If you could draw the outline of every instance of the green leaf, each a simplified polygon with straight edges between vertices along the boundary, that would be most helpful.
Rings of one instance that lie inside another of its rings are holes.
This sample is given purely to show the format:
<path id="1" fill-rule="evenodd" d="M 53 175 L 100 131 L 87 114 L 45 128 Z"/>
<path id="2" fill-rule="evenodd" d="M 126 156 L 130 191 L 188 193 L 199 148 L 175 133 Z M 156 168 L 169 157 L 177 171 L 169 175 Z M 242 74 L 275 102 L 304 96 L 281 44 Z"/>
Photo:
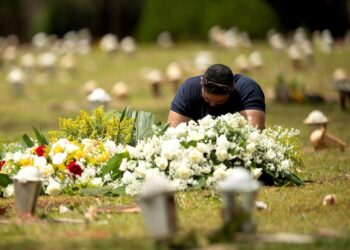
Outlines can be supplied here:
<path id="1" fill-rule="evenodd" d="M 121 186 L 123 187 L 119 187 L 111 190 L 111 194 L 114 195 L 118 196 L 120 195 L 124 195 L 126 193 L 125 188 L 125 186 Z"/>
<path id="2" fill-rule="evenodd" d="M 183 141 L 179 143 L 183 146 L 183 147 L 187 149 L 192 146 L 192 147 L 196 147 L 197 146 L 197 142 L 193 140 L 188 142 Z"/>
<path id="3" fill-rule="evenodd" d="M 152 135 L 153 133 L 153 129 L 152 127 L 154 123 L 154 115 L 150 112 L 142 111 L 138 111 L 135 120 L 135 136 L 137 141 L 144 139 Z"/>
<path id="4" fill-rule="evenodd" d="M 164 134 L 165 131 L 169 128 L 170 124 L 171 123 L 165 123 L 159 126 L 160 128 L 160 135 Z"/>
<path id="5" fill-rule="evenodd" d="M 206 181 L 206 179 L 203 175 L 198 181 L 198 183 L 194 186 L 192 187 L 195 189 L 201 189 L 205 187 Z"/>
<path id="6" fill-rule="evenodd" d="M 125 187 L 122 187 L 114 188 L 110 186 L 106 186 L 102 187 L 86 188 L 84 188 L 80 190 L 80 194 L 86 196 L 106 196 L 108 195 L 117 196 L 125 194 Z"/>
<path id="7" fill-rule="evenodd" d="M 123 152 L 125 153 L 120 153 L 115 155 L 111 158 L 108 161 L 101 169 L 101 174 L 104 175 L 110 173 L 113 180 L 114 180 L 119 177 L 119 176 L 121 173 L 119 169 L 121 163 L 124 158 L 128 158 L 129 157 L 129 153 L 127 152 Z"/>
<path id="8" fill-rule="evenodd" d="M 111 192 L 111 191 L 113 188 L 109 186 L 104 186 L 104 187 L 86 188 L 84 188 L 80 190 L 80 194 L 86 196 L 104 196 Z"/>
<path id="9" fill-rule="evenodd" d="M 7 187 L 10 183 L 11 185 L 12 181 L 8 175 L 6 174 L 0 174 L 0 186 L 5 187 Z"/>
<path id="10" fill-rule="evenodd" d="M 26 145 L 28 147 L 33 147 L 34 145 L 34 143 L 33 142 L 27 134 L 24 134 L 22 137 L 23 141 Z"/>
<path id="11" fill-rule="evenodd" d="M 33 127 L 34 132 L 38 141 L 40 145 L 47 145 L 49 144 L 47 140 L 43 135 L 37 128 Z"/>
<path id="12" fill-rule="evenodd" d="M 288 175 L 287 174 L 287 179 L 291 181 L 297 185 L 299 186 L 304 184 L 304 183 L 299 177 L 292 173 Z"/>

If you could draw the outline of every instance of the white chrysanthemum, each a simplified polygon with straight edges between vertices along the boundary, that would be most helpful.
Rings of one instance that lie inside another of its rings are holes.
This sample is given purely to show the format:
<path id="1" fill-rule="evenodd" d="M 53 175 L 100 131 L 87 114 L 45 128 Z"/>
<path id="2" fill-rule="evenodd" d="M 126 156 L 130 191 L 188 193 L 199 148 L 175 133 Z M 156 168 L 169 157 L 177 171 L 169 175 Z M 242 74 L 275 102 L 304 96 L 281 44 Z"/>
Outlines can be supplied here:
<path id="1" fill-rule="evenodd" d="M 209 144 L 200 142 L 198 143 L 197 143 L 196 147 L 199 152 L 204 153 L 209 153 L 211 150 L 211 146 Z"/>
<path id="2" fill-rule="evenodd" d="M 169 160 L 173 160 L 178 154 L 178 149 L 179 151 L 180 145 L 179 140 L 176 139 L 172 139 L 168 141 L 164 141 L 161 153 L 161 156 L 164 157 Z"/>
<path id="3" fill-rule="evenodd" d="M 51 196 L 59 195 L 61 193 L 62 189 L 62 188 L 61 184 L 54 180 L 50 178 L 49 181 L 49 183 L 46 189 L 45 193 Z"/>
<path id="4" fill-rule="evenodd" d="M 68 154 L 69 154 L 79 149 L 79 147 L 72 143 L 68 143 L 67 145 L 66 143 L 65 150 Z"/>
<path id="5" fill-rule="evenodd" d="M 180 166 L 177 170 L 178 176 L 182 179 L 187 179 L 191 177 L 191 169 L 186 166 Z"/>
<path id="6" fill-rule="evenodd" d="M 105 150 L 107 150 L 105 151 L 111 155 L 113 155 L 117 152 L 117 148 L 115 142 L 111 140 L 107 140 L 103 145 Z"/>
<path id="7" fill-rule="evenodd" d="M 128 152 L 131 158 L 138 158 L 139 154 L 139 152 L 135 147 L 128 145 L 127 144 L 126 149 Z"/>
<path id="8" fill-rule="evenodd" d="M 135 173 L 141 177 L 145 177 L 147 172 L 147 170 L 145 162 L 139 162 L 139 164 L 135 169 Z"/>
<path id="9" fill-rule="evenodd" d="M 9 185 L 5 188 L 4 188 L 3 192 L 3 196 L 6 198 L 8 198 L 14 196 L 14 191 L 15 193 L 14 186 L 15 185 L 11 184 Z"/>
<path id="10" fill-rule="evenodd" d="M 251 170 L 251 174 L 252 178 L 257 179 L 262 175 L 262 170 L 264 169 L 260 168 L 256 168 Z"/>
<path id="11" fill-rule="evenodd" d="M 13 161 L 16 163 L 23 159 L 23 153 L 19 151 L 18 151 L 14 153 L 12 157 L 13 157 Z"/>
<path id="12" fill-rule="evenodd" d="M 282 171 L 289 172 L 291 164 L 289 160 L 284 160 L 281 162 L 281 166 L 280 168 Z"/>
<path id="13" fill-rule="evenodd" d="M 216 181 L 220 181 L 223 180 L 226 176 L 226 166 L 224 164 L 220 164 L 220 166 L 214 171 L 213 176 Z"/>
<path id="14" fill-rule="evenodd" d="M 247 144 L 246 148 L 249 154 L 250 153 L 251 154 L 255 151 L 256 147 L 256 143 L 254 142 L 250 142 L 252 143 Z"/>
<path id="15" fill-rule="evenodd" d="M 39 167 L 39 170 L 42 176 L 44 177 L 48 177 L 54 174 L 55 172 L 55 171 L 51 164 L 49 164 Z"/>
<path id="16" fill-rule="evenodd" d="M 126 185 L 133 183 L 136 179 L 135 175 L 132 173 L 128 171 L 125 171 L 124 173 L 121 181 L 123 182 L 121 183 L 128 184 Z"/>
<path id="17" fill-rule="evenodd" d="M 67 153 L 58 153 L 52 156 L 52 163 L 55 165 L 59 165 L 63 163 L 65 162 L 63 161 L 65 161 L 67 157 Z"/>
<path id="18" fill-rule="evenodd" d="M 179 125 L 175 127 L 175 133 L 176 137 L 183 137 L 187 135 L 187 127 L 186 123 L 180 123 Z"/>
<path id="19" fill-rule="evenodd" d="M 218 147 L 218 148 L 222 149 L 226 149 L 226 150 L 230 147 L 230 143 L 227 139 L 225 135 L 220 135 L 217 139 L 216 145 L 217 143 Z"/>
<path id="20" fill-rule="evenodd" d="M 119 170 L 122 171 L 126 171 L 128 168 L 128 163 L 132 161 L 128 161 L 128 160 L 127 158 L 123 158 L 121 163 L 119 167 Z"/>
<path id="21" fill-rule="evenodd" d="M 270 160 L 275 158 L 276 157 L 276 153 L 271 149 L 269 149 L 266 154 L 266 158 Z"/>
<path id="22" fill-rule="evenodd" d="M 198 122 L 201 127 L 211 128 L 215 126 L 216 121 L 215 118 L 214 120 L 212 116 L 208 115 L 206 116 Z"/>
<path id="23" fill-rule="evenodd" d="M 190 132 L 192 133 L 189 133 L 187 140 L 190 141 L 199 141 L 203 140 L 206 134 L 206 131 L 203 129 L 198 129 L 200 130 L 195 131 L 197 130 Z"/>
<path id="24" fill-rule="evenodd" d="M 45 167 L 47 165 L 47 161 L 45 157 L 42 157 L 34 156 L 34 166 L 39 169 Z"/>
<path id="25" fill-rule="evenodd" d="M 97 178 L 93 178 L 91 181 L 91 185 L 95 187 L 101 187 L 103 186 L 103 182 L 101 177 L 95 177 Z"/>
<path id="26" fill-rule="evenodd" d="M 187 151 L 187 157 L 189 161 L 189 162 L 197 164 L 198 163 L 200 163 L 204 161 L 204 158 L 202 153 L 198 150 L 196 148 L 190 147 Z"/>
<path id="27" fill-rule="evenodd" d="M 164 171 L 167 168 L 168 164 L 168 160 L 166 158 L 162 157 L 157 157 L 156 159 L 155 157 L 155 161 L 154 159 L 156 165 L 160 168 L 159 169 Z"/>
<path id="28" fill-rule="evenodd" d="M 132 196 L 137 194 L 141 191 L 143 183 L 144 182 L 137 181 L 135 181 L 133 182 L 128 185 L 127 185 L 125 190 L 127 194 L 132 195 Z"/>
<path id="29" fill-rule="evenodd" d="M 217 148 L 215 153 L 217 158 L 219 161 L 223 161 L 227 159 L 228 159 L 229 155 L 229 154 L 226 148 L 224 147 L 219 147 Z"/>
<path id="30" fill-rule="evenodd" d="M 257 131 L 254 131 L 250 133 L 249 136 L 249 141 L 254 143 L 258 142 L 260 135 L 261 134 Z"/>
<path id="31" fill-rule="evenodd" d="M 87 138 L 86 138 L 82 140 L 82 143 L 84 147 L 84 151 L 87 153 L 92 153 L 94 151 L 96 143 L 96 140 L 91 139 Z"/>

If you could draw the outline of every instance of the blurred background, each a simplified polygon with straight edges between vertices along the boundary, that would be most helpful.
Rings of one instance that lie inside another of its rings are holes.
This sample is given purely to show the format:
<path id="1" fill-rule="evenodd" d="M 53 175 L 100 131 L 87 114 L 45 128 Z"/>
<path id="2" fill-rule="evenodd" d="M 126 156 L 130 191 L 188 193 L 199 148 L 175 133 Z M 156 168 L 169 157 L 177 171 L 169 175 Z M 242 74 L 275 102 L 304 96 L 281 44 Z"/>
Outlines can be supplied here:
<path id="1" fill-rule="evenodd" d="M 301 26 L 311 32 L 317 30 L 329 29 L 335 37 L 343 37 L 349 27 L 349 21 L 350 4 L 348 0 L 311 0 L 307 1 L 297 0 L 252 0 L 248 1 L 240 0 L 197 0 L 183 1 L 161 0 L 77 0 L 73 1 L 67 0 L 1 0 L 0 5 L 0 35 L 17 34 L 21 41 L 29 41 L 34 34 L 41 32 L 63 36 L 67 31 L 85 28 L 89 29 L 92 35 L 96 39 L 107 33 L 113 33 L 121 38 L 129 35 L 133 36 L 140 42 L 152 42 L 161 31 L 168 30 L 172 34 L 175 40 L 207 40 L 207 30 L 214 25 L 219 25 L 226 29 L 235 26 L 242 30 L 247 31 L 252 38 L 265 38 L 267 31 L 272 28 L 285 32 L 289 32 Z"/>
<path id="2" fill-rule="evenodd" d="M 256 80 L 264 90 L 267 103 L 267 126 L 280 125 L 301 129 L 304 141 L 307 137 L 307 131 L 302 121 L 312 109 L 321 109 L 332 120 L 331 127 L 350 140 L 346 125 L 350 120 L 346 100 L 350 93 L 349 73 L 350 69 L 350 0 L 248 0 L 96 0 L 1 0 L 0 5 L 0 139 L 5 142 L 18 141 L 24 133 L 31 133 L 33 125 L 44 132 L 57 129 L 59 117 L 76 117 L 80 110 L 91 110 L 100 105 L 104 105 L 106 109 L 116 109 L 120 111 L 127 107 L 154 112 L 157 121 L 166 122 L 171 101 L 177 88 L 186 78 L 201 73 L 212 63 L 222 63 L 231 67 L 235 73 L 245 74 Z"/>

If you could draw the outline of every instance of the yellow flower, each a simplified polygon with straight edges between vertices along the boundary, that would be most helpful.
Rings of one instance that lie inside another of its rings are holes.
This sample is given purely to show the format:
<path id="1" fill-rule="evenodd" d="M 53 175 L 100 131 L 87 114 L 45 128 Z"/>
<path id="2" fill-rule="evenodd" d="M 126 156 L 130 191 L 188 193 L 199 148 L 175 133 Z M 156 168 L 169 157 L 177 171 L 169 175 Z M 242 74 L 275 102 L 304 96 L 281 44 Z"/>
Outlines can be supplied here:
<path id="1" fill-rule="evenodd" d="M 102 163 L 107 161 L 109 158 L 109 154 L 107 152 L 103 152 L 103 153 L 99 155 L 97 159 L 98 161 L 98 162 Z"/>
<path id="2" fill-rule="evenodd" d="M 21 159 L 19 162 L 19 165 L 22 166 L 32 166 L 34 162 L 32 162 L 34 161 L 28 158 L 23 158 L 25 159 Z"/>
<path id="3" fill-rule="evenodd" d="M 53 149 L 53 151 L 56 155 L 56 153 L 60 153 L 64 152 L 63 146 L 62 148 L 60 145 L 56 145 Z"/>
<path id="4" fill-rule="evenodd" d="M 76 159 L 80 159 L 84 157 L 85 155 L 84 151 L 83 150 L 79 150 L 77 151 L 76 152 L 74 158 Z"/>

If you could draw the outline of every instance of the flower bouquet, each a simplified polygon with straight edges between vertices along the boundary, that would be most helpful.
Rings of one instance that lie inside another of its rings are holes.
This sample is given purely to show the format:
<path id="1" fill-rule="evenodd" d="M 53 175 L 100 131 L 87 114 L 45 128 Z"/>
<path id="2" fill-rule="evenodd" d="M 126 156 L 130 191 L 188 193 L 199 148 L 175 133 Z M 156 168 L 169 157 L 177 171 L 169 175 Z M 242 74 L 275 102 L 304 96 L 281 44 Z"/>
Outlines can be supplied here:
<path id="1" fill-rule="evenodd" d="M 239 114 L 229 114 L 215 118 L 208 116 L 197 122 L 191 121 L 187 124 L 183 123 L 175 128 L 169 128 L 153 125 L 153 116 L 141 118 L 134 114 L 124 112 L 118 117 L 119 131 L 122 131 L 120 123 L 127 119 L 135 119 L 128 126 L 124 126 L 123 135 L 119 135 L 108 129 L 108 127 L 116 124 L 108 124 L 109 114 L 102 114 L 100 110 L 91 117 L 81 116 L 75 121 L 66 120 L 62 129 L 53 133 L 50 144 L 39 131 L 35 130 L 36 141 L 24 135 L 25 144 L 13 144 L 5 145 L 4 153 L 0 165 L 0 183 L 4 196 L 10 196 L 13 192 L 10 177 L 15 175 L 22 167 L 33 166 L 39 170 L 44 178 L 43 185 L 43 192 L 50 195 L 62 193 L 74 194 L 79 192 L 83 194 L 119 194 L 125 192 L 133 196 L 138 193 L 145 178 L 150 175 L 162 175 L 169 179 L 178 190 L 184 190 L 192 188 L 215 188 L 217 183 L 224 178 L 238 165 L 249 169 L 254 177 L 258 178 L 268 184 L 281 185 L 292 183 L 299 185 L 303 183 L 294 173 L 298 167 L 302 167 L 301 145 L 297 137 L 299 131 L 284 129 L 280 127 L 269 128 L 262 131 L 249 125 L 245 119 Z M 141 124 L 148 124 L 148 129 L 143 128 Z M 138 130 L 138 137 L 134 136 Z"/>

